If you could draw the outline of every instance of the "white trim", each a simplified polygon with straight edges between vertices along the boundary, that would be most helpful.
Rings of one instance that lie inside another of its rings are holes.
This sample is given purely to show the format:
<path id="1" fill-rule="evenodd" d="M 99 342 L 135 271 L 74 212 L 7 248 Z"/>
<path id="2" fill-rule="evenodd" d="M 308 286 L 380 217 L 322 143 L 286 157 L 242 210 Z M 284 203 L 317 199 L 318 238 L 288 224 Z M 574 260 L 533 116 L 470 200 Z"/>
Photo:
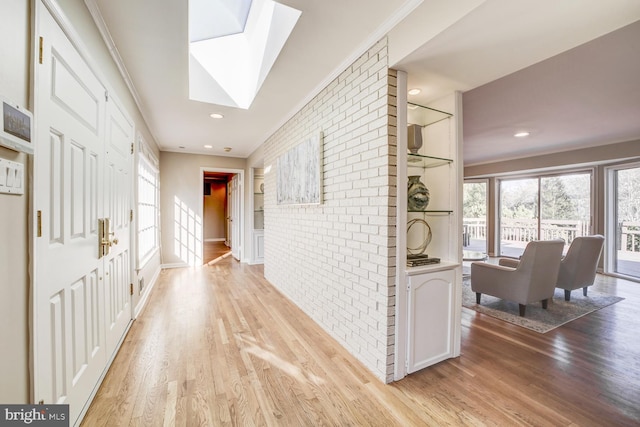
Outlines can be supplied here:
<path id="1" fill-rule="evenodd" d="M 160 250 L 160 246 L 157 246 L 157 247 L 147 254 L 140 263 L 140 266 L 136 268 L 136 272 L 139 272 L 146 268 L 147 265 L 154 257 Z M 137 235 L 137 231 L 136 229 L 136 233 Z"/>
<path id="2" fill-rule="evenodd" d="M 405 232 L 398 232 L 396 238 L 396 292 L 395 319 L 394 380 L 398 381 L 406 376 L 408 359 L 407 350 L 409 329 L 408 328 L 408 279 L 405 273 L 407 237 Z M 406 211 L 407 201 L 407 186 L 399 184 L 407 182 L 407 156 L 402 153 L 407 153 L 407 113 L 406 109 L 407 101 L 407 73 L 403 71 L 397 71 L 397 78 L 397 187 L 396 218 L 397 230 L 406 230 L 407 224 L 407 215 Z"/>
<path id="3" fill-rule="evenodd" d="M 148 285 L 146 286 L 144 291 L 140 297 L 137 304 L 134 309 L 134 319 L 137 319 L 138 317 L 143 311 L 146 307 L 150 295 L 152 290 L 157 282 L 157 280 L 162 270 L 162 266 L 158 266 L 155 272 Z"/>
<path id="4" fill-rule="evenodd" d="M 172 263 L 162 264 L 161 267 L 163 269 L 184 268 L 189 267 L 191 266 L 187 263 L 181 262 L 183 263 Z"/>
<path id="5" fill-rule="evenodd" d="M 223 237 L 221 238 L 214 238 L 204 239 L 204 242 L 225 242 L 225 238 Z"/>
<path id="6" fill-rule="evenodd" d="M 616 222 L 617 218 L 616 213 L 617 183 L 614 176 L 617 171 L 635 168 L 640 168 L 640 162 L 635 161 L 631 161 L 627 163 L 618 163 L 604 167 L 603 179 L 604 187 L 604 193 L 603 197 L 604 203 L 604 229 L 605 241 L 603 259 L 603 270 L 606 275 L 636 282 L 640 282 L 640 278 L 623 274 L 613 271 L 616 263 L 617 250 L 616 245 L 618 237 Z"/>
<path id="7" fill-rule="evenodd" d="M 209 167 L 200 167 L 199 194 L 202 195 L 204 191 L 204 172 L 214 172 L 236 174 L 238 175 L 240 191 L 240 199 L 239 218 L 240 222 L 239 229 L 239 245 L 239 259 L 243 262 L 247 261 L 243 259 L 245 256 L 244 244 L 245 234 L 244 226 L 245 210 L 245 186 L 244 169 L 223 168 Z M 199 207 L 198 211 L 201 218 L 204 218 L 204 202 L 203 197 L 199 197 Z M 201 236 L 202 246 L 204 246 L 204 227 L 202 227 Z M 224 243 L 229 246 L 227 242 Z M 202 254 L 204 248 L 202 247 Z"/>
<path id="8" fill-rule="evenodd" d="M 139 130 L 136 137 L 137 147 L 137 154 L 152 164 L 154 168 L 159 169 L 159 161 L 157 157 L 148 144 L 143 136 Z"/>

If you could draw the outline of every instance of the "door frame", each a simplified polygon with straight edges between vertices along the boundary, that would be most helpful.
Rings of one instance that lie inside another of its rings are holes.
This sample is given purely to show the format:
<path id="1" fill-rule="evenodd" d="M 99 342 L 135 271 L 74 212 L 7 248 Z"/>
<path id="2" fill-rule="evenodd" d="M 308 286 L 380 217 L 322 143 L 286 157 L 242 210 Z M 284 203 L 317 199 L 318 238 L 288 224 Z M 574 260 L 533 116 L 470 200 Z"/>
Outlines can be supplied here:
<path id="1" fill-rule="evenodd" d="M 204 192 L 204 172 L 226 173 L 238 175 L 239 182 L 240 200 L 239 212 L 237 220 L 239 221 L 239 246 L 239 260 L 242 261 L 245 253 L 244 248 L 244 238 L 245 234 L 244 227 L 244 208 L 245 204 L 244 181 L 244 170 L 242 169 L 208 167 L 200 167 L 199 194 L 199 212 L 200 218 L 204 218 L 204 203 L 202 195 Z M 200 239 L 202 243 L 201 252 L 204 255 L 204 227 L 202 227 Z M 235 244 L 232 240 L 231 245 Z"/>
<path id="2" fill-rule="evenodd" d="M 603 194 L 604 206 L 603 210 L 604 216 L 604 235 L 607 236 L 603 250 L 603 270 L 605 274 L 616 277 L 636 282 L 640 281 L 637 277 L 627 275 L 614 271 L 617 254 L 617 239 L 618 239 L 616 219 L 617 219 L 617 203 L 618 185 L 615 176 L 617 171 L 628 169 L 640 168 L 640 162 L 632 162 L 620 163 L 604 167 L 604 196 Z"/>
<path id="3" fill-rule="evenodd" d="M 485 188 L 485 248 L 484 253 L 487 254 L 489 253 L 490 219 L 490 184 L 488 178 L 472 178 L 468 179 L 463 179 L 463 198 L 464 196 L 464 184 L 484 184 Z M 463 223 L 464 221 L 464 211 L 463 213 Z M 463 243 L 463 250 L 464 248 L 464 241 Z"/>

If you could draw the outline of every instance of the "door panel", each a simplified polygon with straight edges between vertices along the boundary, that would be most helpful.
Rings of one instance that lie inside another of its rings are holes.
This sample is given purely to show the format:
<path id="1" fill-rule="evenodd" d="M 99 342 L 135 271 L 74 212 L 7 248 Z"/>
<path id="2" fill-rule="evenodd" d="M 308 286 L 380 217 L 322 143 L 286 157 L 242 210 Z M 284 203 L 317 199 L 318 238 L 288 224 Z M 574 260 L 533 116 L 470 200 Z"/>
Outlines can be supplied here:
<path id="1" fill-rule="evenodd" d="M 102 264 L 98 261 L 96 237 L 91 235 L 90 207 L 93 196 L 95 211 L 101 210 L 99 198 L 91 194 L 91 187 L 85 182 L 100 179 L 99 166 L 103 151 L 101 138 L 98 132 L 100 111 L 104 112 L 104 88 L 77 52 L 49 13 L 39 13 L 39 32 L 44 35 L 43 63 L 36 67 L 36 115 L 38 119 L 34 176 L 36 209 L 42 211 L 42 237 L 36 239 L 36 255 L 34 288 L 35 308 L 34 380 L 36 401 L 70 404 L 71 419 L 77 417 L 104 369 L 106 358 L 104 343 L 95 333 L 103 328 L 101 288 L 96 284 L 102 274 Z"/>
<path id="2" fill-rule="evenodd" d="M 106 167 L 105 196 L 106 210 L 105 214 L 110 220 L 114 242 L 117 238 L 117 244 L 111 246 L 109 253 L 104 259 L 107 264 L 106 294 L 108 311 L 107 326 L 107 351 L 109 355 L 116 348 L 131 319 L 130 276 L 130 220 L 132 177 L 131 178 L 132 164 L 131 143 L 134 139 L 134 127 L 132 122 L 117 103 L 113 100 L 109 100 L 107 107 L 106 132 Z"/>
<path id="3" fill-rule="evenodd" d="M 453 292 L 455 281 L 455 274 L 453 270 L 409 276 L 408 305 L 408 335 L 407 350 L 408 358 L 407 373 L 414 372 L 453 356 L 453 339 L 451 334 L 453 318 Z"/>
<path id="4" fill-rule="evenodd" d="M 241 220 L 240 219 L 240 197 L 241 193 L 239 187 L 240 185 L 238 176 L 236 173 L 231 180 L 231 192 L 230 196 L 231 200 L 231 249 L 232 255 L 236 260 L 240 260 L 241 254 L 240 229 Z"/>

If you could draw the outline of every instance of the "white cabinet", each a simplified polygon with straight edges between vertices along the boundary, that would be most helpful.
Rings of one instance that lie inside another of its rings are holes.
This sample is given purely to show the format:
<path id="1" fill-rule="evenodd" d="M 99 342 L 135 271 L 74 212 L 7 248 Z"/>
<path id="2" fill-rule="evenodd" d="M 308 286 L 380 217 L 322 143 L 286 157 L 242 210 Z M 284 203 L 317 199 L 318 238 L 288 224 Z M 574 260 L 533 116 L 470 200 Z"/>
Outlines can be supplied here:
<path id="1" fill-rule="evenodd" d="M 253 230 L 253 263 L 255 264 L 264 263 L 264 230 Z"/>
<path id="2" fill-rule="evenodd" d="M 429 366 L 446 359 L 454 356 L 454 328 L 455 314 L 454 303 L 455 299 L 454 294 L 456 282 L 455 271 L 443 265 L 444 270 L 436 271 L 408 276 L 409 310 L 409 320 L 407 366 L 407 373 L 411 373 Z"/>
<path id="3" fill-rule="evenodd" d="M 252 200 L 252 245 L 251 264 L 260 264 L 264 262 L 264 173 L 262 168 L 252 168 L 253 179 Z"/>

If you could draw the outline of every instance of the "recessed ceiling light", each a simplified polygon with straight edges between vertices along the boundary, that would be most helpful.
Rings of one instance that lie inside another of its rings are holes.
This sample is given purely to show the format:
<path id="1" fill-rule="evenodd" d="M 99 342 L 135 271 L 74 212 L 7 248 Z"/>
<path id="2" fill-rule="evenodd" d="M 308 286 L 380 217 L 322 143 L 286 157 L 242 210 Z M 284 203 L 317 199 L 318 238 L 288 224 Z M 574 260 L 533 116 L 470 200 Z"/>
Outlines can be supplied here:
<path id="1" fill-rule="evenodd" d="M 526 137 L 530 135 L 530 133 L 526 131 L 522 131 L 514 134 L 514 137 L 521 138 L 522 138 Z"/>
<path id="2" fill-rule="evenodd" d="M 187 148 L 186 147 L 181 145 L 182 146 L 180 146 L 177 148 L 183 149 Z"/>
<path id="3" fill-rule="evenodd" d="M 224 151 L 227 152 L 229 152 L 233 149 L 230 147 L 224 147 Z"/>
<path id="4" fill-rule="evenodd" d="M 214 147 L 211 145 L 204 145 L 204 148 L 207 149 L 211 149 Z"/>
<path id="5" fill-rule="evenodd" d="M 217 113 L 214 113 L 210 114 L 210 117 L 216 119 L 222 119 L 224 116 L 221 114 Z"/>
<path id="6" fill-rule="evenodd" d="M 420 93 L 421 93 L 421 89 L 417 88 L 412 88 L 414 89 L 410 89 L 408 92 L 409 95 L 416 95 Z"/>

